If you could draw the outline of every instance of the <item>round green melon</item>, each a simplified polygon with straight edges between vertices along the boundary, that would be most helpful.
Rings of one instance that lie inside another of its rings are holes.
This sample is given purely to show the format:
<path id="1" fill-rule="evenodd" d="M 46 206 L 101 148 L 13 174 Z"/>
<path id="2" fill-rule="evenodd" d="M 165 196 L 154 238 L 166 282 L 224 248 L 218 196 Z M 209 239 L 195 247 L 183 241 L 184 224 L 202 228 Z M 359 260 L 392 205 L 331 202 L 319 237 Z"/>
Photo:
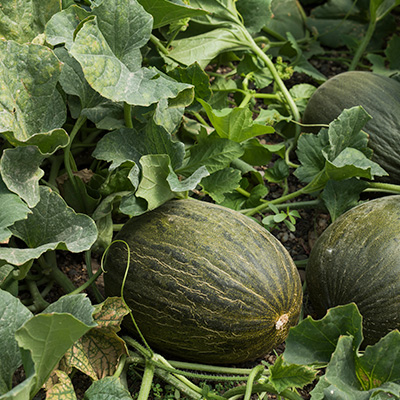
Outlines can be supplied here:
<path id="1" fill-rule="evenodd" d="M 369 146 L 373 151 L 372 159 L 384 168 L 390 177 L 384 179 L 394 183 L 400 183 L 400 82 L 391 78 L 364 71 L 350 71 L 337 75 L 323 83 L 314 93 L 308 103 L 303 118 L 304 124 L 328 124 L 340 115 L 343 110 L 360 105 L 373 117 L 365 126 L 365 130 L 369 135 Z"/>
<path id="2" fill-rule="evenodd" d="M 373 344 L 390 331 L 396 329 L 400 329 L 400 196 L 396 195 L 372 200 L 357 206 L 342 215 L 327 228 L 318 239 L 312 249 L 306 271 L 306 281 L 311 302 L 319 317 L 323 316 L 329 308 L 354 302 L 363 316 L 364 344 Z"/>
<path id="3" fill-rule="evenodd" d="M 302 287 L 298 272 L 289 254 L 280 242 L 254 220 L 230 209 L 194 199 L 170 201 L 154 210 L 129 220 L 115 238 L 129 243 L 131 260 L 124 291 L 124 298 L 131 309 L 140 331 L 151 346 L 166 354 L 196 362 L 223 364 L 237 363 L 255 359 L 264 355 L 287 337 L 289 328 L 297 323 L 302 305 Z M 118 241 L 110 247 L 105 264 L 105 289 L 107 296 L 119 296 L 122 282 L 127 266 L 127 247 Z M 124 325 L 134 336 L 138 333 L 127 317 Z"/>

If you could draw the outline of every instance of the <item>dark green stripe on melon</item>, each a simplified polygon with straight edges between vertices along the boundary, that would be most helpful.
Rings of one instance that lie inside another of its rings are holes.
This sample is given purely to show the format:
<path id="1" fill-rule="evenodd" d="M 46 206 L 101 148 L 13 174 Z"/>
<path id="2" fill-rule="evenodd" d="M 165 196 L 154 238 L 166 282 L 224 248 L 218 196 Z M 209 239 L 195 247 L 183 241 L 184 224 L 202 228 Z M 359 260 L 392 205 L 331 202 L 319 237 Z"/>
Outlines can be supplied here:
<path id="1" fill-rule="evenodd" d="M 323 316 L 329 308 L 354 302 L 356 303 L 363 317 L 365 344 L 373 344 L 393 329 L 400 329 L 400 196 L 389 196 L 361 204 L 345 213 L 329 226 L 317 240 L 311 252 L 306 271 L 307 286 L 311 301 L 319 316 Z"/>
<path id="2" fill-rule="evenodd" d="M 125 300 L 131 308 L 140 329 L 147 341 L 156 348 L 168 354 L 199 362 L 216 363 L 237 363 L 262 356 L 286 338 L 289 327 L 297 323 L 302 303 L 302 289 L 298 272 L 290 256 L 280 242 L 253 220 L 237 212 L 212 204 L 191 199 L 170 201 L 157 209 L 130 220 L 116 237 L 127 242 L 131 250 L 131 263 L 124 293 Z M 126 247 L 119 242 L 111 246 L 106 260 L 105 289 L 108 296 L 119 295 L 127 260 Z M 126 325 L 135 334 L 133 326 Z"/>
<path id="3" fill-rule="evenodd" d="M 307 105 L 303 118 L 304 124 L 328 124 L 340 115 L 342 110 L 361 105 L 373 118 L 365 125 L 365 130 L 369 135 L 369 147 L 374 151 L 372 159 L 383 167 L 389 175 L 387 179 L 394 183 L 400 183 L 400 82 L 390 78 L 363 71 L 350 71 L 335 76 L 324 83 L 314 92 Z M 306 131 L 311 128 L 304 127 Z"/>

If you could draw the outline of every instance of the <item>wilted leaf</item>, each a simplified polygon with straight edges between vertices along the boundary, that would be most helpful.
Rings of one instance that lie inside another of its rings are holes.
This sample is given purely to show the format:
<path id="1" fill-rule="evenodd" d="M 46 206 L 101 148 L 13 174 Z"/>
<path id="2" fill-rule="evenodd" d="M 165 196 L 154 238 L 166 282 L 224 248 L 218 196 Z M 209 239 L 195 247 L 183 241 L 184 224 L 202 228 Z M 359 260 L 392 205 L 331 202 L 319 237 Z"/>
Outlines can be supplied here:
<path id="1" fill-rule="evenodd" d="M 121 298 L 112 297 L 107 299 L 102 303 L 96 306 L 96 310 L 93 317 L 97 325 L 77 341 L 65 356 L 64 361 L 68 368 L 75 367 L 95 380 L 101 379 L 114 373 L 120 358 L 123 354 L 127 354 L 125 342 L 115 334 L 120 330 L 120 325 L 123 319 L 129 312 Z"/>
<path id="2" fill-rule="evenodd" d="M 64 372 L 59 370 L 55 370 L 54 373 L 57 379 L 53 386 L 46 391 L 46 400 L 76 400 L 76 396 L 75 392 L 74 387 L 71 380 L 68 375 Z"/>

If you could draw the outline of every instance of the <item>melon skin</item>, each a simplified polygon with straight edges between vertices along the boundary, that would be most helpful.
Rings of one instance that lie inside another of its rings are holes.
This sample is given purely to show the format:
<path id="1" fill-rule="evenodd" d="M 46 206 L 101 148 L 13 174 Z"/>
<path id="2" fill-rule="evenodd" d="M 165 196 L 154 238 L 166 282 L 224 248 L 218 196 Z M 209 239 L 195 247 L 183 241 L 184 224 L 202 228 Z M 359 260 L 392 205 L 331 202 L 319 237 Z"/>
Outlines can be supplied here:
<path id="1" fill-rule="evenodd" d="M 382 76 L 366 71 L 349 71 L 337 75 L 323 83 L 312 95 L 306 107 L 302 121 L 305 124 L 328 124 L 340 115 L 343 110 L 360 105 L 369 113 L 372 118 L 364 127 L 365 132 L 369 135 L 369 146 L 373 151 L 372 160 L 378 163 L 390 175 L 382 180 L 400 184 L 400 82 L 388 77 Z M 304 127 L 304 131 L 315 132 L 316 128 Z"/>
<path id="2" fill-rule="evenodd" d="M 131 252 L 131 262 L 124 290 L 124 296 L 143 335 L 150 346 L 168 355 L 196 362 L 219 364 L 230 364 L 253 360 L 264 355 L 286 339 L 290 327 L 297 324 L 302 305 L 302 286 L 298 272 L 288 252 L 276 238 L 252 219 L 227 208 L 193 199 L 170 201 L 154 210 L 128 221 L 115 239 L 127 241 Z M 111 246 L 105 262 L 105 290 L 107 296 L 119 296 L 127 264 L 127 247 L 118 242 Z M 125 327 L 132 335 L 137 336 L 137 331 L 127 317 L 124 322 Z"/>
<path id="3" fill-rule="evenodd" d="M 311 252 L 306 271 L 306 279 L 309 296 L 318 317 L 323 317 L 329 308 L 350 303 L 356 303 L 363 318 L 364 345 L 370 345 L 375 343 L 392 330 L 400 328 L 400 196 L 395 195 L 369 201 L 357 206 L 343 214 L 328 227 L 317 240 Z"/>

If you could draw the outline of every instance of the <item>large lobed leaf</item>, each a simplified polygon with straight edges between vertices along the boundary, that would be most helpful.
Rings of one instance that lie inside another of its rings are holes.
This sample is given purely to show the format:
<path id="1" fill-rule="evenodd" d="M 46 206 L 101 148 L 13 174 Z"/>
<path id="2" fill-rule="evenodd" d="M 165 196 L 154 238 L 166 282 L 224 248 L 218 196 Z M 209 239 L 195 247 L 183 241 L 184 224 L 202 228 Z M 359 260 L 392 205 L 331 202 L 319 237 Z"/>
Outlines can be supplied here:
<path id="1" fill-rule="evenodd" d="M 330 399 L 343 399 L 366 400 L 372 398 L 383 398 L 398 397 L 400 393 L 400 333 L 397 329 L 389 333 L 373 346 L 367 346 L 364 352 L 360 354 L 360 346 L 362 342 L 362 318 L 355 303 L 329 309 L 325 317 L 320 320 L 316 321 L 309 316 L 297 326 L 290 330 L 283 358 L 284 362 L 302 365 L 319 366 L 326 366 L 326 373 L 320 379 L 312 392 L 312 398 L 317 400 Z"/>
<path id="2" fill-rule="evenodd" d="M 55 192 L 45 187 L 40 187 L 40 201 L 31 211 L 26 220 L 18 221 L 10 229 L 14 235 L 22 240 L 27 244 L 28 248 L 18 248 L 4 247 L 0 248 L 0 259 L 6 260 L 10 263 L 16 265 L 21 265 L 30 260 L 35 259 L 48 250 L 60 249 L 67 250 L 78 253 L 89 249 L 95 241 L 97 237 L 97 230 L 94 222 L 89 216 L 82 214 L 76 214 L 73 209 L 67 206 L 63 199 Z"/>
<path id="3" fill-rule="evenodd" d="M 3 0 L 0 9 L 0 39 L 13 40 L 23 43 L 30 42 L 38 35 L 43 33 L 46 22 L 51 18 L 51 16 L 61 10 L 60 0 L 48 0 L 44 2 L 41 0 L 25 0 L 21 1 L 9 0 Z"/>

